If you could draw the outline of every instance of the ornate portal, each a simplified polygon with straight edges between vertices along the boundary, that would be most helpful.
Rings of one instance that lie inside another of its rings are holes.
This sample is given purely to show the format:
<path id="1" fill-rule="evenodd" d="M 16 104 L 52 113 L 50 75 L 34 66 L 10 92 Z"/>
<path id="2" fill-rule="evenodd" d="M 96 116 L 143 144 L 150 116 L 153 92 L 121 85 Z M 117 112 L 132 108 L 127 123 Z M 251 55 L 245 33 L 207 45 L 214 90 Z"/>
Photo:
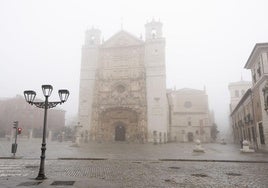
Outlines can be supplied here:
<path id="1" fill-rule="evenodd" d="M 134 46 L 128 43 L 129 37 L 124 33 L 120 33 L 113 41 L 108 44 L 104 44 L 100 50 L 100 56 L 98 64 L 99 68 L 96 75 L 93 102 L 92 116 L 90 136 L 93 140 L 100 141 L 119 141 L 144 142 L 147 138 L 147 129 L 146 125 L 147 123 L 146 106 L 147 102 L 146 99 L 145 66 L 142 58 L 140 58 L 144 52 L 142 46 Z M 123 44 L 122 42 L 122 38 L 126 40 Z"/>

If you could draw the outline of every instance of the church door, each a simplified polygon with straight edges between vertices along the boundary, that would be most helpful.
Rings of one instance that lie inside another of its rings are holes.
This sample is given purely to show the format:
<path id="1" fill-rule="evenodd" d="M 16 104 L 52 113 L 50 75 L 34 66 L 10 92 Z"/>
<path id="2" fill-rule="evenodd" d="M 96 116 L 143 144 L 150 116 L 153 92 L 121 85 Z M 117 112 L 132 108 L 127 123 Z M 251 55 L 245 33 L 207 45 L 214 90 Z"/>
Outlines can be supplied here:
<path id="1" fill-rule="evenodd" d="M 118 124 L 115 129 L 115 141 L 125 141 L 125 131 L 126 133 L 125 128 L 122 124 Z"/>

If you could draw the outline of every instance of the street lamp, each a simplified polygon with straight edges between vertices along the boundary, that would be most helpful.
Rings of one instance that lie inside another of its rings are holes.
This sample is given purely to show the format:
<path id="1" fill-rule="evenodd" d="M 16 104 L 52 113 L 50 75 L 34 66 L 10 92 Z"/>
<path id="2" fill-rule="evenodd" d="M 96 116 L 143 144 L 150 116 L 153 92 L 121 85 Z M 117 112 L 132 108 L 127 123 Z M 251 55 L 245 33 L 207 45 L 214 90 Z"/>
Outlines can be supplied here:
<path id="1" fill-rule="evenodd" d="M 42 145 L 41 150 L 39 174 L 38 175 L 36 178 L 38 180 L 46 179 L 45 173 L 44 170 L 45 159 L 46 141 L 46 134 L 47 114 L 47 109 L 52 108 L 67 101 L 69 95 L 69 91 L 65 89 L 62 89 L 58 91 L 59 97 L 60 97 L 60 101 L 50 102 L 48 100 L 52 92 L 53 88 L 51 85 L 42 85 L 42 90 L 45 97 L 45 101 L 43 102 L 34 102 L 35 96 L 36 96 L 36 92 L 32 90 L 28 90 L 24 91 L 24 95 L 25 99 L 29 104 L 34 105 L 39 108 L 43 108 L 44 110 L 44 117 L 43 130 Z"/>

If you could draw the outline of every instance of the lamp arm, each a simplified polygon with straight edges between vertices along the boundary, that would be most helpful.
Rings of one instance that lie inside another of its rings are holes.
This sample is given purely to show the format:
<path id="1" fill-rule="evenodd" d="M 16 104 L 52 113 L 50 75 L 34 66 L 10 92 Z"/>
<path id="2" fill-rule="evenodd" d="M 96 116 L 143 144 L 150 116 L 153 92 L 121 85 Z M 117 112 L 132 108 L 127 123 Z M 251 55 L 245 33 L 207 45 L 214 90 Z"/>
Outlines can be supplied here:
<path id="1" fill-rule="evenodd" d="M 47 110 L 48 109 L 53 108 L 59 104 L 60 104 L 64 103 L 60 101 L 56 101 L 54 102 L 48 102 Z M 37 107 L 40 108 L 45 108 L 45 102 L 31 102 L 30 104 L 34 105 L 33 104 Z"/>

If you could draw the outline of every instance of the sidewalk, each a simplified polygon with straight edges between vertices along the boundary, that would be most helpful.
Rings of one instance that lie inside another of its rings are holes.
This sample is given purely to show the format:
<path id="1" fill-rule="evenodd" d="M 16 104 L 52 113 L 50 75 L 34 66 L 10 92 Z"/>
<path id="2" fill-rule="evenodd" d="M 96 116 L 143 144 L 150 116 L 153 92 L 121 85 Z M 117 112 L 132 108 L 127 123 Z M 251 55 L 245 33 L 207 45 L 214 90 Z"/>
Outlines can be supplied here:
<path id="1" fill-rule="evenodd" d="M 205 150 L 205 153 L 192 152 L 195 145 L 194 143 L 173 143 L 154 145 L 152 143 L 142 144 L 136 144 L 123 142 L 105 143 L 97 143 L 93 142 L 80 144 L 80 147 L 73 147 L 74 143 L 70 142 L 48 142 L 46 146 L 47 147 L 46 154 L 46 159 L 56 159 L 60 158 L 67 159 L 85 159 L 89 158 L 93 159 L 96 158 L 113 159 L 136 160 L 157 160 L 161 159 L 188 160 L 208 160 L 213 161 L 217 160 L 234 161 L 268 161 L 268 152 L 242 153 L 240 151 L 240 147 L 237 145 L 228 144 L 224 145 L 217 143 L 213 143 L 201 144 Z M 18 141 L 18 149 L 15 157 L 26 159 L 39 159 L 41 152 L 41 139 L 36 139 L 31 141 L 20 139 Z M 0 145 L 0 157 L 11 157 L 11 142 L 1 140 Z"/>

